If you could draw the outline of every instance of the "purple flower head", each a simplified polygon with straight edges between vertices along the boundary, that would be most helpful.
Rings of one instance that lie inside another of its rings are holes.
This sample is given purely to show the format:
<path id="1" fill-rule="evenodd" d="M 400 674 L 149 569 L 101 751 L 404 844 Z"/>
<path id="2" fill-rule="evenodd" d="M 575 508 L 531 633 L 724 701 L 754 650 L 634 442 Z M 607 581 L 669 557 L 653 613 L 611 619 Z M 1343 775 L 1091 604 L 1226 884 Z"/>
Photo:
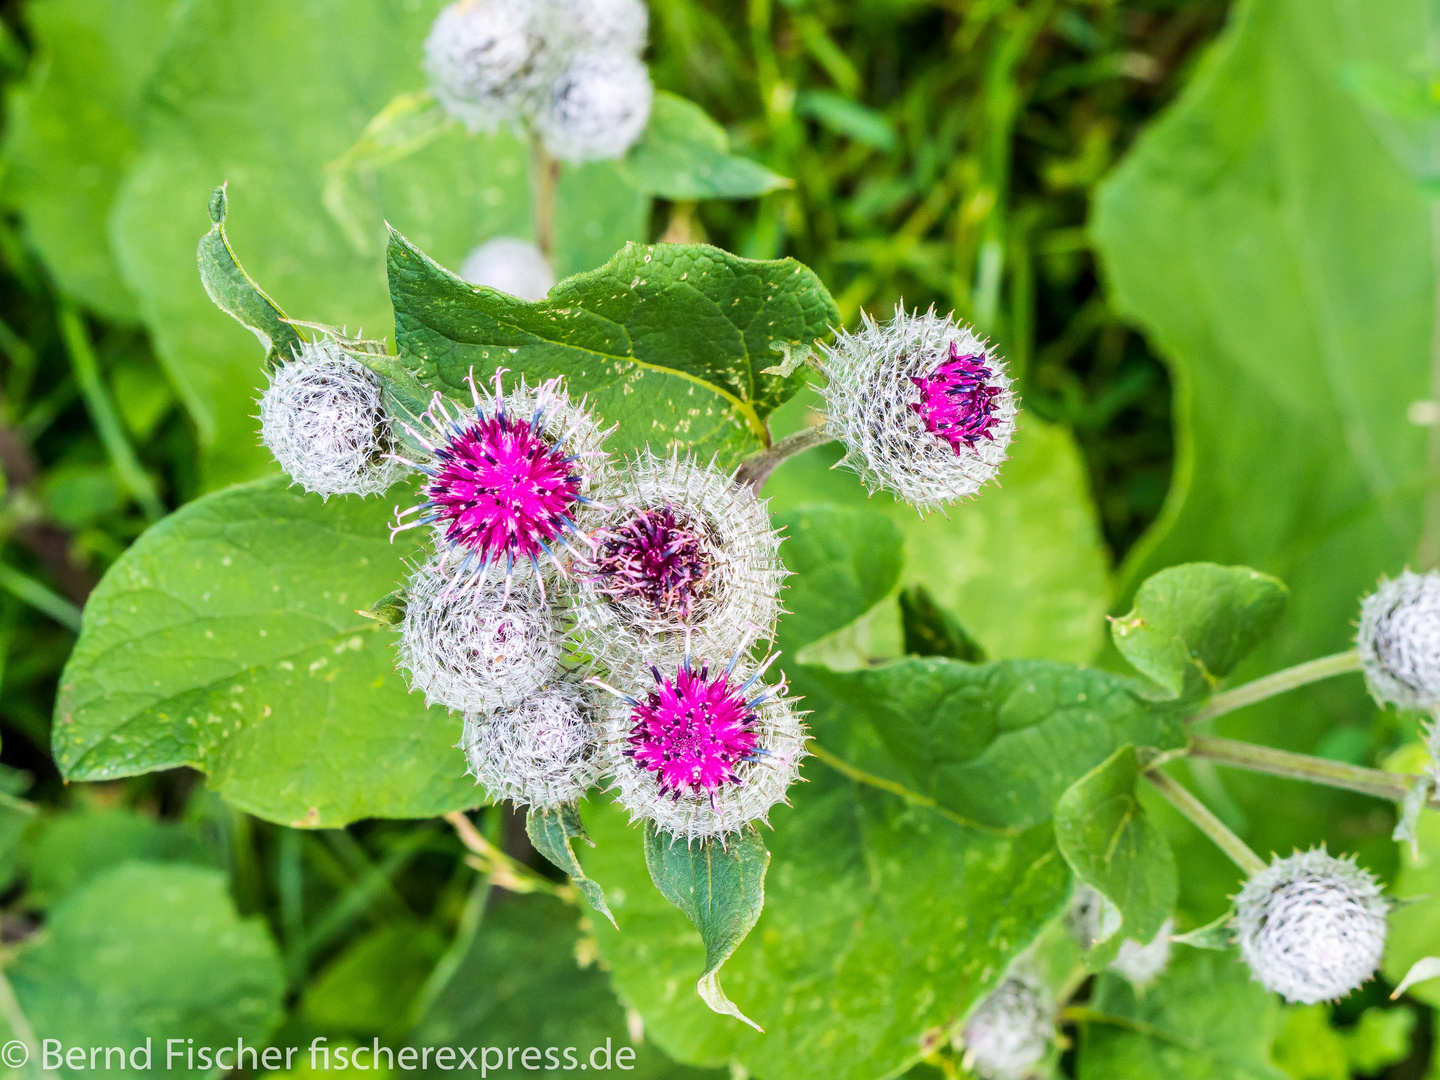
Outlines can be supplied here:
<path id="1" fill-rule="evenodd" d="M 641 511 L 616 526 L 599 531 L 595 536 L 596 552 L 590 573 L 599 594 L 616 601 L 642 604 L 661 616 L 671 615 L 688 622 L 696 602 L 706 590 L 713 569 L 705 536 L 694 524 L 686 520 L 670 505 Z"/>
<path id="2" fill-rule="evenodd" d="M 910 406 L 923 420 L 928 431 L 946 440 L 958 455 L 962 444 L 973 451 L 977 439 L 989 439 L 997 422 L 995 413 L 996 401 L 1003 388 L 989 382 L 995 376 L 983 352 L 962 355 L 958 342 L 951 341 L 948 358 L 929 376 L 909 378 L 921 391 L 922 399 Z"/>
<path id="3" fill-rule="evenodd" d="M 497 370 L 493 395 L 483 394 L 470 378 L 474 409 L 460 411 L 437 394 L 425 416 L 430 430 L 423 434 L 409 430 L 434 460 L 417 466 L 426 475 L 425 502 L 402 513 L 394 531 L 433 524 L 446 560 L 461 560 L 461 577 L 471 568 L 482 577 L 491 565 L 503 565 L 508 579 L 517 563 L 539 570 L 540 557 L 550 558 L 563 573 L 555 547 L 570 547 L 580 509 L 591 504 L 585 494 L 591 479 L 592 463 L 605 457 L 599 446 L 604 437 L 588 414 L 570 403 L 557 379 L 530 391 L 523 382 L 506 396 Z"/>
<path id="4" fill-rule="evenodd" d="M 757 743 L 755 702 L 744 697 L 751 684 L 734 685 L 730 671 L 711 678 L 707 666 L 696 672 L 685 663 L 670 677 L 663 677 L 657 668 L 651 668 L 657 685 L 647 698 L 634 706 L 627 754 L 638 764 L 656 775 L 661 794 L 709 793 L 726 784 L 738 783 L 737 765 L 754 755 Z"/>

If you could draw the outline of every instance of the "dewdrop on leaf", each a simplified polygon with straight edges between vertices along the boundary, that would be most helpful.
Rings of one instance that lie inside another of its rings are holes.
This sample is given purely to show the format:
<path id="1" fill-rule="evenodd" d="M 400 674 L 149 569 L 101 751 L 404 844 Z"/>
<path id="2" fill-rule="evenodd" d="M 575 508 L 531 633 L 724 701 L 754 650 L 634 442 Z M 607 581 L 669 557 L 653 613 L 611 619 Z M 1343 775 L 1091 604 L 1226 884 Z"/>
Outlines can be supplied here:
<path id="1" fill-rule="evenodd" d="M 1386 938 L 1388 905 L 1375 878 L 1351 860 L 1334 858 L 1321 848 L 1275 860 L 1272 865 L 1252 876 L 1244 885 L 1236 901 L 1237 938 L 1242 957 L 1258 982 L 1293 1003 L 1311 1004 L 1343 998 L 1373 976 L 1381 960 Z"/>
<path id="2" fill-rule="evenodd" d="M 582 797 L 600 779 L 598 706 L 595 688 L 572 681 L 559 681 L 539 689 L 510 711 L 467 716 L 461 746 L 467 757 L 469 771 L 496 801 L 509 800 L 519 807 L 553 808 Z"/>
<path id="3" fill-rule="evenodd" d="M 548 0 L 459 0 L 443 9 L 433 23 L 424 45 L 424 66 L 434 93 L 446 110 L 473 131 L 493 131 L 502 123 L 522 120 L 533 112 L 558 73 L 558 58 L 546 44 L 556 37 L 555 6 Z"/>
<path id="4" fill-rule="evenodd" d="M 489 287 L 524 300 L 535 301 L 543 299 L 555 283 L 555 275 L 543 253 L 532 242 L 510 237 L 499 237 L 486 242 L 472 251 L 461 266 L 460 276 L 473 284 Z"/>
<path id="5" fill-rule="evenodd" d="M 842 462 L 859 474 L 872 492 L 885 488 L 923 511 L 972 496 L 999 473 L 1016 426 L 1017 401 L 1003 363 L 973 331 L 933 312 L 910 316 L 898 307 L 894 320 L 882 326 L 866 315 L 857 334 L 841 333 L 833 345 L 825 346 L 822 367 L 829 384 L 822 390 L 830 432 L 847 448 Z"/>
<path id="6" fill-rule="evenodd" d="M 685 842 L 729 835 L 754 822 L 765 821 L 798 776 L 800 763 L 805 754 L 806 731 L 781 680 L 773 686 L 761 681 L 768 664 L 750 665 L 740 650 L 727 664 L 711 665 L 693 656 L 663 670 L 658 667 L 617 677 L 618 687 L 606 686 L 615 698 L 607 706 L 602 743 L 603 766 L 619 803 L 636 819 L 652 820 L 658 829 Z"/>
<path id="7" fill-rule="evenodd" d="M 962 1064 L 984 1080 L 1026 1080 L 1044 1058 L 1056 1035 L 1055 1005 L 1049 992 L 1035 980 L 1022 976 L 1010 975 L 971 1012 L 956 1040 L 957 1048 L 963 1051 Z"/>
<path id="8" fill-rule="evenodd" d="M 383 407 L 378 379 L 365 365 L 347 355 L 335 341 L 326 339 L 303 344 L 293 360 L 279 365 L 270 374 L 270 383 L 259 400 L 262 442 L 293 481 L 305 489 L 327 497 L 333 494 L 369 495 L 383 492 L 404 476 L 408 466 L 393 457 L 394 439 Z"/>
<path id="9" fill-rule="evenodd" d="M 576 55 L 564 73 L 553 84 L 547 104 L 536 116 L 536 126 L 548 151 L 558 159 L 574 163 L 621 158 L 639 139 L 648 123 L 654 92 L 648 71 L 641 61 L 623 53 L 593 52 Z"/>
<path id="10" fill-rule="evenodd" d="M 611 479 L 599 495 L 607 511 L 591 535 L 587 556 L 573 574 L 577 631 L 594 654 L 622 661 L 632 658 L 677 661 L 690 647 L 707 656 L 729 656 L 757 636 L 770 636 L 780 613 L 780 592 L 786 572 L 778 554 L 782 538 L 753 489 L 711 465 L 678 456 L 658 457 L 646 450 Z"/>
<path id="11" fill-rule="evenodd" d="M 458 712 L 475 713 L 516 707 L 560 673 L 563 634 L 558 617 L 533 574 L 527 571 L 510 581 L 478 584 L 458 580 L 437 562 L 421 567 L 410 580 L 405 614 L 399 628 L 399 659 L 413 690 L 424 694 L 427 705 L 438 703 Z"/>
<path id="12" fill-rule="evenodd" d="M 1382 579 L 1374 593 L 1363 600 L 1357 639 L 1362 668 L 1371 693 L 1377 700 L 1406 709 L 1434 709 L 1440 706 L 1440 572 L 1432 571 L 1422 575 L 1406 571 L 1394 579 Z"/>
<path id="13" fill-rule="evenodd" d="M 614 52 L 638 57 L 645 48 L 648 29 L 648 9 L 641 0 L 561 0 L 561 25 L 567 42 L 573 52 Z"/>
<path id="14" fill-rule="evenodd" d="M 559 378 L 530 389 L 522 379 L 507 392 L 502 388 L 503 369 L 495 372 L 493 393 L 469 378 L 473 408 L 462 408 L 437 393 L 419 431 L 406 427 L 431 459 L 413 466 L 425 474 L 425 502 L 398 513 L 394 532 L 423 526 L 435 529 L 440 561 L 461 579 L 480 582 L 514 575 L 517 568 L 530 568 L 544 589 L 542 560 L 561 574 L 581 535 L 578 519 L 593 510 L 589 494 L 605 473 L 606 457 L 601 445 L 608 434 L 582 406 L 571 403 Z"/>

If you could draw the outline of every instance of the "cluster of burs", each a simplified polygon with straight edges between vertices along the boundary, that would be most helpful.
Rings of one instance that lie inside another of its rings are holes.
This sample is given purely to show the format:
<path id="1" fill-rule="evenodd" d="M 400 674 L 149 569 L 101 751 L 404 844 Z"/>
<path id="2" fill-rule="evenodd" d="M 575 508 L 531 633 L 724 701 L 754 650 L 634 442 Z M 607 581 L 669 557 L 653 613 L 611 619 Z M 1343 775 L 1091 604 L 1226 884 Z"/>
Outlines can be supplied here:
<path id="1" fill-rule="evenodd" d="M 1322 847 L 1280 858 L 1249 876 L 1236 897 L 1228 928 L 1255 980 L 1292 1003 L 1312 1004 L 1343 999 L 1374 976 L 1383 958 L 1391 903 L 1374 875 L 1349 858 L 1336 858 Z M 1429 714 L 1425 730 L 1430 766 L 1415 790 L 1426 800 L 1440 790 L 1440 734 L 1435 719 L 1440 707 L 1440 573 L 1406 573 L 1384 581 L 1362 602 L 1356 643 L 1359 663 L 1373 697 L 1381 704 Z M 971 1015 L 957 1041 L 967 1054 L 967 1066 L 988 1080 L 1025 1080 L 1056 1041 L 1058 1006 L 1035 959 L 1022 955 L 997 989 Z M 1167 921 L 1151 943 L 1125 940 L 1110 967 L 1142 990 L 1164 972 L 1169 961 L 1174 921 Z M 1067 915 L 1071 932 L 1086 949 L 1119 931 L 1120 912 L 1094 889 L 1078 889 Z"/>

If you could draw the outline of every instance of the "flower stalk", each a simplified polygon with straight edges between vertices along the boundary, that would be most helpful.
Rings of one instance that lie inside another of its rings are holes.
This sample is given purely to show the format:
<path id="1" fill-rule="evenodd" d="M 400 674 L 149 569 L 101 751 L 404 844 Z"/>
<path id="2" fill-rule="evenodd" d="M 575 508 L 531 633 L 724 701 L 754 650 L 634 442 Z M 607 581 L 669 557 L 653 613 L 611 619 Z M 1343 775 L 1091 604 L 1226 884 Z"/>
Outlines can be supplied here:
<path id="1" fill-rule="evenodd" d="M 1210 736 L 1191 736 L 1188 755 L 1213 761 L 1221 765 L 1354 791 L 1400 804 L 1423 777 L 1397 774 L 1230 739 Z M 1428 805 L 1440 809 L 1440 801 L 1431 798 Z"/>
<path id="2" fill-rule="evenodd" d="M 1143 775 L 1165 799 L 1215 843 L 1233 862 L 1249 876 L 1266 869 L 1264 861 L 1192 794 L 1170 776 L 1154 768 Z"/>
<path id="3" fill-rule="evenodd" d="M 736 482 L 750 485 L 758 492 L 777 468 L 792 458 L 809 450 L 836 440 L 825 422 L 805 428 L 773 444 L 766 449 L 748 458 L 739 468 L 736 475 Z"/>
<path id="4" fill-rule="evenodd" d="M 1215 718 L 1290 690 L 1335 676 L 1361 670 L 1359 651 L 1353 649 L 1291 667 L 1218 694 L 1211 698 L 1208 703 L 1189 718 L 1192 723 Z"/>

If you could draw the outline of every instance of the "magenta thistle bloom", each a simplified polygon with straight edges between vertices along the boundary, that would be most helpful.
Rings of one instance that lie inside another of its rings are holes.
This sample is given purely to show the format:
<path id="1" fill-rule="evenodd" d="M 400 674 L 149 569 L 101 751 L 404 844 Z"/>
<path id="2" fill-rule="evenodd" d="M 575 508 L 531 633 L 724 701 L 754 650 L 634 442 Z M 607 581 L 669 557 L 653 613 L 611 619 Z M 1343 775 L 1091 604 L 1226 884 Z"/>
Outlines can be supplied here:
<path id="1" fill-rule="evenodd" d="M 494 395 L 483 394 L 470 379 L 474 410 L 459 411 L 437 394 L 425 417 L 434 434 L 412 433 L 434 460 L 417 466 L 426 476 L 425 502 L 401 514 L 396 530 L 433 524 L 446 561 L 460 561 L 461 577 L 470 572 L 484 576 L 489 567 L 503 563 L 507 579 L 518 562 L 539 570 L 540 557 L 548 558 L 563 572 L 555 548 L 566 548 L 577 531 L 577 513 L 592 502 L 586 497 L 595 465 L 605 457 L 599 446 L 605 436 L 584 409 L 572 406 L 557 379 L 530 391 L 523 382 L 507 396 L 501 388 L 501 372 L 496 371 Z"/>
<path id="2" fill-rule="evenodd" d="M 909 378 L 922 392 L 922 401 L 909 405 L 923 420 L 928 431 L 946 440 L 958 455 L 962 444 L 973 451 L 977 439 L 990 439 L 996 424 L 996 399 L 1002 392 L 1002 386 L 990 384 L 995 373 L 987 364 L 984 352 L 962 354 L 957 341 L 951 341 L 948 358 L 930 376 Z"/>
<path id="3" fill-rule="evenodd" d="M 638 602 L 688 621 L 698 596 L 704 591 L 713 567 L 705 537 L 696 529 L 680 521 L 671 506 L 641 511 L 622 524 L 599 533 L 593 573 L 599 594 L 620 602 Z"/>
<path id="4" fill-rule="evenodd" d="M 746 701 L 745 694 L 758 675 L 742 686 L 733 685 L 730 671 L 711 679 L 706 666 L 697 673 L 685 664 L 670 678 L 663 677 L 657 668 L 651 668 L 657 685 L 645 700 L 635 704 L 626 754 L 642 767 L 657 775 L 660 793 L 677 796 L 685 790 L 708 793 L 738 780 L 736 769 L 740 762 L 754 755 L 757 740 L 755 707 L 759 701 Z"/>

